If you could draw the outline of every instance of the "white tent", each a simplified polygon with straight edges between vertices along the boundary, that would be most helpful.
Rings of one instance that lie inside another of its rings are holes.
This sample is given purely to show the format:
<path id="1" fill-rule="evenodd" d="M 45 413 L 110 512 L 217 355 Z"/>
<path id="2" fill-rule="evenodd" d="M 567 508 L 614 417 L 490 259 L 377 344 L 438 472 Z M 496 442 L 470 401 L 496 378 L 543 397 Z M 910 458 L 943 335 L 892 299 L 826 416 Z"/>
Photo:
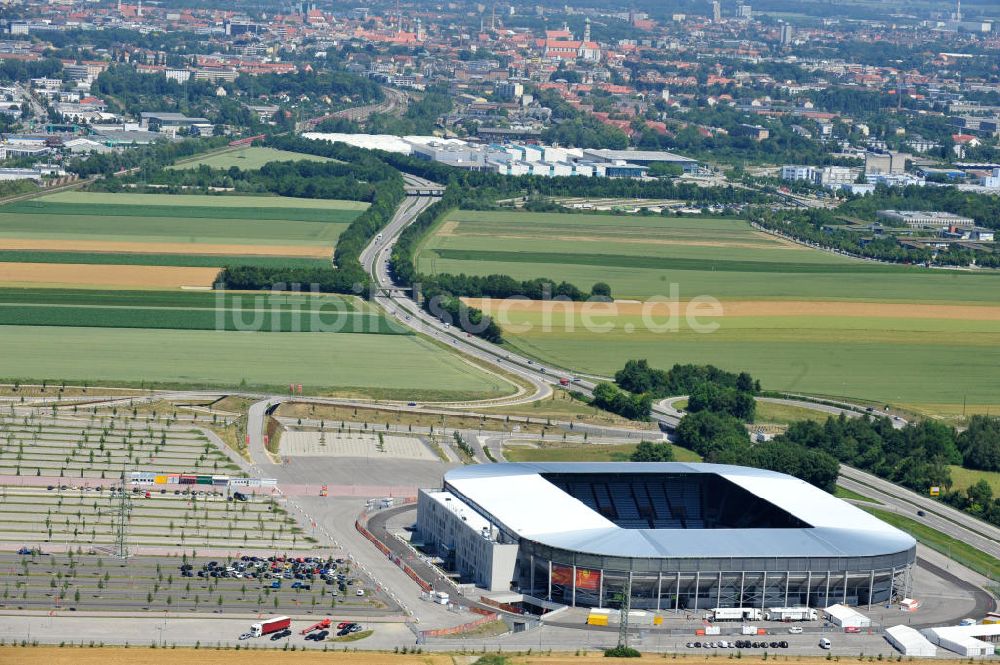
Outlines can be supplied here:
<path id="1" fill-rule="evenodd" d="M 932 643 L 954 652 L 964 657 L 987 656 L 994 654 L 996 646 L 994 641 L 1000 639 L 1000 624 L 975 624 L 967 626 L 955 626 L 928 628 L 921 631 Z"/>
<path id="2" fill-rule="evenodd" d="M 887 641 L 903 655 L 921 657 L 934 657 L 938 654 L 936 646 L 917 630 L 909 626 L 903 625 L 897 625 L 886 629 L 885 634 Z"/>
<path id="3" fill-rule="evenodd" d="M 836 604 L 828 607 L 824 610 L 828 619 L 836 625 L 846 628 L 852 627 L 857 628 L 866 628 L 871 626 L 871 619 L 850 607 L 840 604 Z"/>

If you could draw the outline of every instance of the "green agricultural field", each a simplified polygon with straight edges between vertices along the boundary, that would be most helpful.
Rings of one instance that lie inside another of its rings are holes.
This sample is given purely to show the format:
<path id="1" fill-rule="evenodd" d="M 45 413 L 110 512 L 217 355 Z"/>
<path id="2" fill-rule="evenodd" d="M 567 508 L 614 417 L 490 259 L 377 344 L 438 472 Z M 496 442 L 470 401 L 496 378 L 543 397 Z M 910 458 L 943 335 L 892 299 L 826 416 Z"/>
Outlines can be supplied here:
<path id="1" fill-rule="evenodd" d="M 231 150 L 210 155 L 168 167 L 168 169 L 193 169 L 205 166 L 214 169 L 228 169 L 234 166 L 242 170 L 255 170 L 270 162 L 281 161 L 332 161 L 328 158 L 265 147 L 254 146 L 235 150 Z"/>
<path id="2" fill-rule="evenodd" d="M 705 295 L 720 299 L 781 299 L 946 302 L 1000 303 L 1000 274 L 972 274 L 876 264 L 792 245 L 752 230 L 746 222 L 738 219 L 657 217 L 581 214 L 455 211 L 423 245 L 417 259 L 420 270 L 427 273 L 506 274 L 522 279 L 542 276 L 567 281 L 587 290 L 597 280 L 609 283 L 616 298 L 646 298 L 671 295 L 670 286 L 676 284 L 681 300 Z"/>
<path id="3" fill-rule="evenodd" d="M 1000 378 L 994 370 L 1000 363 L 1000 330 L 989 322 L 923 321 L 928 330 L 875 328 L 865 319 L 830 320 L 830 329 L 823 329 L 824 321 L 803 321 L 800 327 L 747 327 L 723 321 L 717 331 L 703 334 L 687 329 L 659 334 L 645 330 L 640 319 L 620 321 L 611 333 L 588 332 L 578 320 L 573 330 L 561 325 L 545 332 L 540 314 L 511 314 L 511 319 L 519 325 L 531 320 L 535 329 L 521 334 L 507 333 L 508 343 L 516 349 L 559 366 L 610 376 L 630 358 L 647 358 L 654 366 L 669 367 L 676 363 L 698 363 L 751 372 L 769 389 L 833 396 L 844 396 L 917 408 L 933 404 L 936 411 L 961 410 L 963 398 L 979 410 L 1000 403 Z"/>
<path id="4" fill-rule="evenodd" d="M 303 384 L 312 393 L 356 394 L 403 399 L 465 399 L 500 396 L 512 392 L 512 387 L 500 378 L 476 370 L 466 362 L 418 336 L 346 334 L 286 333 L 279 336 L 211 331 L 63 327 L 4 326 L 0 339 L 0 353 L 4 358 L 3 378 L 9 380 L 39 380 L 81 382 L 90 384 L 234 388 L 238 386 L 275 390 L 294 382 Z"/>
<path id="5" fill-rule="evenodd" d="M 86 192 L 74 190 L 54 193 L 31 200 L 52 203 L 126 205 L 147 207 L 160 205 L 193 207 L 242 208 L 275 208 L 364 210 L 368 204 L 363 202 L 322 199 L 295 198 L 267 195 L 258 196 L 221 194 L 217 195 L 188 195 L 125 193 Z"/>
<path id="6" fill-rule="evenodd" d="M 350 201 L 334 201 L 277 197 L 114 194 L 68 192 L 0 207 L 0 238 L 34 239 L 52 242 L 80 240 L 114 242 L 147 242 L 154 254 L 156 243 L 202 243 L 226 245 L 317 245 L 332 246 L 341 232 L 364 208 L 366 204 Z"/>
<path id="7" fill-rule="evenodd" d="M 9 263 L 56 263 L 102 265 L 131 265 L 197 267 L 214 267 L 252 265 L 262 267 L 313 268 L 329 267 L 332 263 L 328 259 L 275 256 L 244 256 L 209 254 L 133 253 L 65 251 L 15 250 L 0 250 L 0 262 Z"/>
<path id="8" fill-rule="evenodd" d="M 0 289 L 0 325 L 14 325 L 197 330 L 235 330 L 269 332 L 335 332 L 389 334 L 409 334 L 408 330 L 381 314 L 371 311 L 358 311 L 351 299 L 334 295 L 277 295 L 212 292 L 130 291 L 99 291 L 64 289 Z"/>
<path id="9" fill-rule="evenodd" d="M 588 289 L 597 281 L 609 282 L 617 299 L 649 302 L 663 298 L 680 302 L 678 325 L 656 332 L 650 324 L 665 324 L 666 309 L 643 319 L 640 302 L 620 307 L 616 315 L 590 317 L 608 329 L 599 331 L 567 307 L 548 315 L 530 306 L 511 307 L 500 322 L 512 347 L 563 368 L 609 376 L 629 358 L 645 358 L 660 368 L 686 362 L 711 363 L 727 369 L 750 371 L 771 389 L 885 402 L 935 414 L 950 414 L 965 401 L 973 412 L 1000 404 L 1000 380 L 991 369 L 1000 362 L 1000 272 L 947 271 L 875 264 L 794 245 L 755 231 L 739 219 L 580 214 L 456 211 L 437 227 L 421 248 L 417 258 L 421 271 L 478 274 L 508 274 L 517 278 L 548 277 Z M 701 309 L 695 323 L 711 324 L 707 335 L 683 318 L 687 302 L 701 295 L 717 300 L 721 309 L 710 318 Z"/>

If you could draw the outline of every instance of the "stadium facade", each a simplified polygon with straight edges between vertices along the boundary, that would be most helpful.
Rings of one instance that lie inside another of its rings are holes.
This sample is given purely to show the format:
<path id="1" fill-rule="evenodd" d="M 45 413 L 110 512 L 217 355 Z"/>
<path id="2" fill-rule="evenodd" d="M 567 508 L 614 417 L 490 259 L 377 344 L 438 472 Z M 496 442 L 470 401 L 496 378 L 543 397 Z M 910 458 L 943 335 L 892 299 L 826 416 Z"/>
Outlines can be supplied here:
<path id="1" fill-rule="evenodd" d="M 772 471 L 725 465 L 676 463 L 521 463 L 469 466 L 447 472 L 441 489 L 419 491 L 416 538 L 464 580 L 493 592 L 514 591 L 538 599 L 575 606 L 616 607 L 630 583 L 632 607 L 661 610 L 731 607 L 828 606 L 835 603 L 854 605 L 894 602 L 910 595 L 915 539 L 861 510 L 799 479 Z"/>

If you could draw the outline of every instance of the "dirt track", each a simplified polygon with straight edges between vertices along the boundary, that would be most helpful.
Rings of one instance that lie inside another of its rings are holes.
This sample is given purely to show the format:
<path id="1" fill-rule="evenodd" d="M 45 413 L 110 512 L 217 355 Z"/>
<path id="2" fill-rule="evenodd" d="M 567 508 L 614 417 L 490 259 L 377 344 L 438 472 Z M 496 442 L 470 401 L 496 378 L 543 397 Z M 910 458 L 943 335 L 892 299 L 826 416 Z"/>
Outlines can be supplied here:
<path id="1" fill-rule="evenodd" d="M 806 316 L 837 317 L 1000 321 L 1000 307 L 991 306 L 918 304 L 830 301 L 722 301 L 720 313 L 713 313 L 711 308 L 706 307 L 699 311 L 699 316 L 752 317 L 785 317 Z M 578 303 L 535 301 L 509 301 L 505 303 L 508 313 L 526 312 L 537 313 L 547 311 L 562 314 L 569 308 L 577 310 L 588 305 L 592 307 L 592 313 L 604 316 L 640 316 L 645 310 L 655 314 L 668 312 L 668 303 L 656 304 L 628 301 L 617 301 L 613 304 L 601 303 Z M 488 299 L 464 299 L 469 305 L 489 311 L 494 304 Z M 680 302 L 682 310 L 687 303 Z"/>
<path id="2" fill-rule="evenodd" d="M 325 246 L 270 245 L 226 244 L 134 242 L 122 241 L 111 242 L 100 240 L 59 240 L 28 238 L 0 238 L 0 250 L 72 251 L 102 253 L 143 253 L 246 256 L 280 256 L 310 258 L 328 258 L 333 250 Z"/>
<path id="3" fill-rule="evenodd" d="M 220 268 L 205 268 L 150 266 L 28 263 L 0 263 L 0 284 L 22 284 L 83 287 L 97 286 L 147 288 L 179 288 L 185 286 L 210 287 Z"/>

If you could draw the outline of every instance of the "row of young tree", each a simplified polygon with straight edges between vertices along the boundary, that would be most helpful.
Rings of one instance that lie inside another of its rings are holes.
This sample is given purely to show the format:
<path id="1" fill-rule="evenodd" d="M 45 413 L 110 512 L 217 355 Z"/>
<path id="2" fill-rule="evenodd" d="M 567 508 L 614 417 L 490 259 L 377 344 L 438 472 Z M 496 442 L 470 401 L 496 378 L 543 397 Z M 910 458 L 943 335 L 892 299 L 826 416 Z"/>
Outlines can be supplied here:
<path id="1" fill-rule="evenodd" d="M 904 247 L 893 237 L 866 239 L 862 234 L 848 230 L 837 215 L 848 211 L 842 208 L 838 213 L 821 209 L 799 210 L 775 210 L 763 209 L 752 211 L 750 220 L 762 227 L 797 239 L 858 256 L 902 264 L 921 264 L 932 262 L 939 265 L 966 266 L 974 263 L 981 267 L 1000 268 L 1000 253 L 954 248 L 934 254 L 931 249 Z"/>

